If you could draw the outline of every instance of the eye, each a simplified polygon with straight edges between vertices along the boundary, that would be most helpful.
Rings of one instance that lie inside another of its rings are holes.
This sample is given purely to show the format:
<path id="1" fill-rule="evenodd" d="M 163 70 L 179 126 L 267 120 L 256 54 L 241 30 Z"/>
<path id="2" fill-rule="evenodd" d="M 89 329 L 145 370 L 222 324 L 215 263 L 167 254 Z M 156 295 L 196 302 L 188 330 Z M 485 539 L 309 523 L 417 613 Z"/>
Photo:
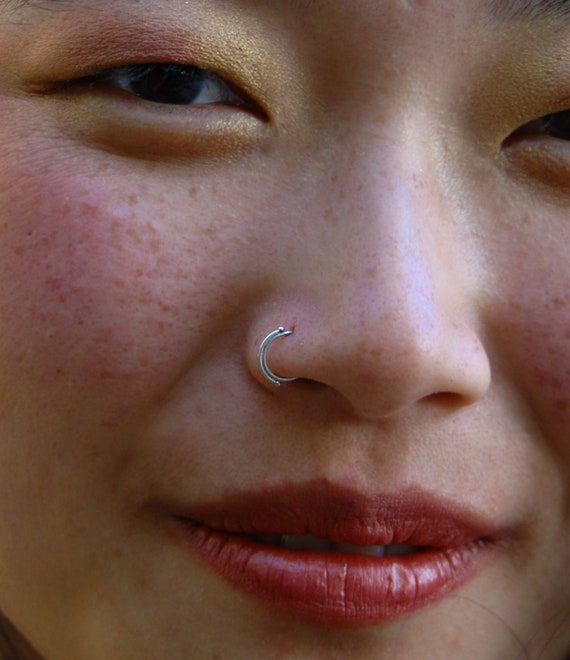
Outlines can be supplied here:
<path id="1" fill-rule="evenodd" d="M 570 110 L 563 111 L 546 115 L 523 126 L 517 132 L 518 135 L 539 134 L 547 135 L 554 138 L 565 140 L 570 140 Z"/>
<path id="2" fill-rule="evenodd" d="M 566 110 L 564 111 L 548 115 L 541 120 L 542 124 L 542 130 L 550 136 L 566 140 L 570 140 L 570 110 Z"/>
<path id="3" fill-rule="evenodd" d="M 193 66 L 170 63 L 152 63 L 148 64 L 138 64 L 109 69 L 88 77 L 82 80 L 91 86 L 103 83 L 149 102 L 174 105 L 190 105 L 223 104 L 238 106 L 248 106 L 252 103 L 230 83 L 214 72 Z"/>

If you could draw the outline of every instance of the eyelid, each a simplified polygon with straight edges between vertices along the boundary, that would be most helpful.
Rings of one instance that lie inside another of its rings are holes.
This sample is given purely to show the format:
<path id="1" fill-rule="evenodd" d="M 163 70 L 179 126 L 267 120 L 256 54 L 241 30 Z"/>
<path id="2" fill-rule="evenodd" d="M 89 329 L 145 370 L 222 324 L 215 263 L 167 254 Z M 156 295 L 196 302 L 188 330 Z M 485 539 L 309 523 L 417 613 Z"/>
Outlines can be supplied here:
<path id="1" fill-rule="evenodd" d="M 256 149 L 273 135 L 273 127 L 263 114 L 260 118 L 250 109 L 215 103 L 192 106 L 145 102 L 133 95 L 104 85 L 98 86 L 92 78 L 114 68 L 109 67 L 86 76 L 59 84 L 59 88 L 39 93 L 53 95 L 53 102 L 48 106 L 53 108 L 58 130 L 65 132 L 69 138 L 112 154 L 143 159 L 179 160 L 213 159 L 244 154 Z"/>
<path id="2" fill-rule="evenodd" d="M 285 113 L 290 113 L 301 107 L 306 99 L 303 72 L 287 41 L 274 39 L 273 33 L 257 15 L 241 11 L 231 3 L 221 3 L 219 12 L 212 12 L 209 3 L 190 2 L 187 7 L 173 2 L 172 12 L 159 8 L 160 3 L 126 3 L 112 12 L 88 9 L 89 3 L 81 3 L 81 9 L 61 22 L 61 29 L 35 30 L 23 45 L 19 76 L 21 88 L 24 92 L 46 94 L 64 81 L 88 76 L 109 68 L 137 63 L 164 62 L 192 65 L 211 70 L 245 93 L 258 106 L 256 116 L 274 125 L 278 124 Z"/>
<path id="3" fill-rule="evenodd" d="M 512 133 L 502 144 L 505 163 L 512 175 L 527 185 L 531 182 L 545 190 L 551 195 L 553 191 L 562 196 L 563 202 L 567 204 L 567 196 L 570 189 L 570 141 L 551 136 L 541 128 L 540 124 L 548 114 L 540 118 L 527 123 Z"/>

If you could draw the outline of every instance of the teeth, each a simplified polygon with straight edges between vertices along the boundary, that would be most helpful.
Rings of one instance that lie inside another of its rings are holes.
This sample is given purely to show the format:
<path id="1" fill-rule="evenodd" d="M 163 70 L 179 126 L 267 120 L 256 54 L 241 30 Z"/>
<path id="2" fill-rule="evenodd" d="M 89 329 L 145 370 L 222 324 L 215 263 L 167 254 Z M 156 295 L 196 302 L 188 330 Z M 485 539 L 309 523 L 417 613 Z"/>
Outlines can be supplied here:
<path id="1" fill-rule="evenodd" d="M 380 557 L 387 556 L 404 556 L 418 550 L 418 548 L 405 544 L 395 544 L 384 546 L 379 545 L 365 546 L 359 546 L 348 543 L 338 543 L 329 541 L 328 539 L 316 537 L 309 534 L 303 535 L 261 535 L 254 537 L 257 541 L 263 544 L 280 546 L 291 550 L 318 551 L 332 551 L 340 553 Z"/>
<path id="2" fill-rule="evenodd" d="M 343 553 L 381 557 L 385 555 L 386 546 L 375 545 L 371 546 L 358 546 L 347 543 L 332 543 L 332 550 Z"/>

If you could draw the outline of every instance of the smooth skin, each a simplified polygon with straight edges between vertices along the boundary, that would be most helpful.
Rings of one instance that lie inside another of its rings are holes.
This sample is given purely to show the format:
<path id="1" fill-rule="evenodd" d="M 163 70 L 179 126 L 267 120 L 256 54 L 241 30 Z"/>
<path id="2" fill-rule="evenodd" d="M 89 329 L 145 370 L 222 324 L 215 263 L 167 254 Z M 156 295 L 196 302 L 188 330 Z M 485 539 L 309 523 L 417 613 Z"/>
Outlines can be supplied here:
<path id="1" fill-rule="evenodd" d="M 538 658 L 562 660 L 570 650 L 570 520 L 570 131 L 546 129 L 542 117 L 570 109 L 570 19 L 498 15 L 482 0 L 287 0 L 88 0 L 2 1 L 0 12 L 0 608 L 25 640 L 47 660 L 202 658 Z M 320 627 L 281 614 L 234 589 L 171 538 L 172 511 L 235 492 L 319 480 L 373 494 L 419 487 L 475 512 L 508 532 L 496 558 L 457 592 L 404 618 L 352 630 Z M 210 70 L 225 80 L 204 103 L 175 105 L 137 98 L 113 79 L 92 74 L 132 64 L 173 62 Z M 262 376 L 256 361 L 261 339 L 282 324 L 295 333 L 271 346 L 271 369 L 301 379 L 277 389 Z"/>

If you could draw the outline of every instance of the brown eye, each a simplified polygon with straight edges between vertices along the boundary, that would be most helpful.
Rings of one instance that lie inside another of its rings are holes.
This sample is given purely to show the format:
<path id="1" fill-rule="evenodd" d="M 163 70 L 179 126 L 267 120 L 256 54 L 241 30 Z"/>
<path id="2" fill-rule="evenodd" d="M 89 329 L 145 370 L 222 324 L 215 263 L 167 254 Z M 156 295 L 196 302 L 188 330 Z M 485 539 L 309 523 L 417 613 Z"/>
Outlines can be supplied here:
<path id="1" fill-rule="evenodd" d="M 553 137 L 568 140 L 570 140 L 570 110 L 560 112 L 548 115 L 543 119 L 544 127 L 544 132 Z"/>
<path id="2" fill-rule="evenodd" d="M 90 77 L 89 84 L 103 83 L 121 90 L 144 100 L 160 104 L 183 105 L 224 104 L 244 107 L 248 102 L 231 84 L 215 73 L 193 66 L 164 63 L 152 63 L 112 68 Z"/>

